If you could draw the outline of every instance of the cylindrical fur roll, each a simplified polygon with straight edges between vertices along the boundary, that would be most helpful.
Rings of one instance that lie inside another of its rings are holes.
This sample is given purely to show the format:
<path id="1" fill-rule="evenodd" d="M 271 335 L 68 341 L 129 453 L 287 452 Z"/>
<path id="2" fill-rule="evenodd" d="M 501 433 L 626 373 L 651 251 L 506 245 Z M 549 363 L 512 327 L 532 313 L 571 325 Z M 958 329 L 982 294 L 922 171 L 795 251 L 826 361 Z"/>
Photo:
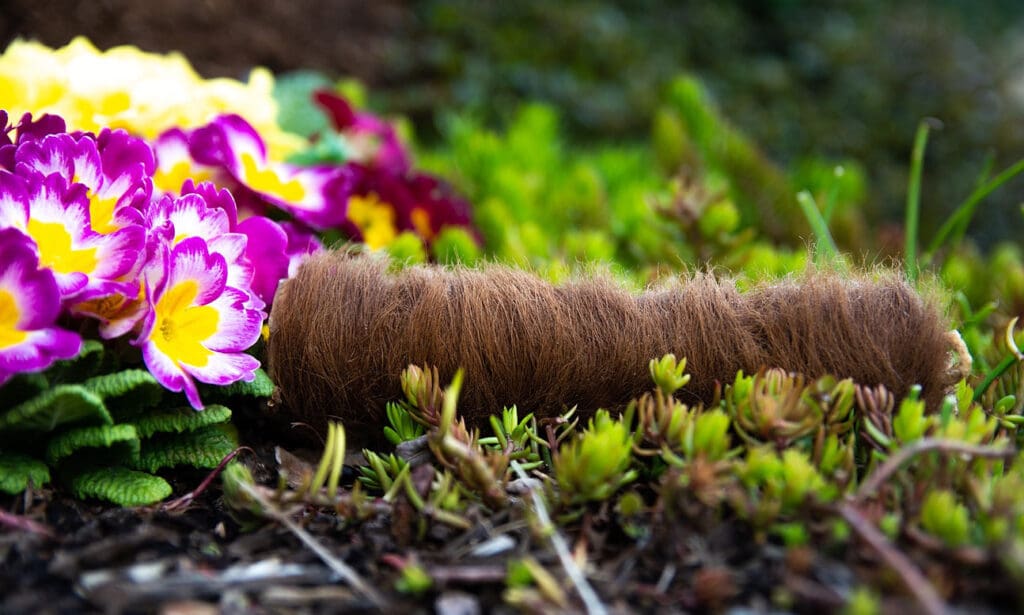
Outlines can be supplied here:
<path id="1" fill-rule="evenodd" d="M 271 314 L 268 365 L 287 412 L 321 429 L 328 417 L 340 417 L 350 430 L 382 428 L 384 403 L 401 398 L 400 374 L 409 363 L 436 366 L 444 383 L 462 366 L 466 375 L 458 410 L 472 425 L 510 405 L 548 417 L 576 404 L 585 416 L 600 407 L 617 408 L 651 388 L 647 362 L 668 352 L 686 358 L 691 381 L 680 394 L 709 402 L 717 382 L 730 383 L 739 369 L 751 374 L 762 367 L 777 367 L 815 377 L 829 373 L 867 385 L 883 384 L 898 395 L 919 383 L 933 408 L 949 385 L 949 344 L 940 314 L 894 274 L 877 281 L 811 273 L 799 281 L 760 286 L 741 293 L 731 284 L 701 273 L 670 286 L 636 295 L 601 277 L 556 287 L 528 273 L 499 266 L 475 269 L 418 266 L 390 273 L 386 259 L 329 252 L 310 258 L 280 291 Z"/>

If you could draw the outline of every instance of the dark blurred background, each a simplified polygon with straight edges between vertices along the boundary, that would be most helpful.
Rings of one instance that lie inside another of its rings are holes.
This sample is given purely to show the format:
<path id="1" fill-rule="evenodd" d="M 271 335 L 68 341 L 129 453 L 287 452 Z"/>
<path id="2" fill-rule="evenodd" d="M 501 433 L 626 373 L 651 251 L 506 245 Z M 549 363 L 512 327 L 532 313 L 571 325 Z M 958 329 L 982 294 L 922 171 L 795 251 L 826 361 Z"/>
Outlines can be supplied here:
<path id="1" fill-rule="evenodd" d="M 895 219 L 900 215 L 914 130 L 922 117 L 938 118 L 944 127 L 930 139 L 923 193 L 926 233 L 969 192 L 988 160 L 997 171 L 1024 155 L 1024 4 L 1021 0 L 845 1 L 755 0 L 721 1 L 619 0 L 563 2 L 454 0 L 188 1 L 92 0 L 4 0 L 0 14 L 0 45 L 20 36 L 58 47 L 81 33 L 101 48 L 128 43 L 153 51 L 182 50 L 203 75 L 243 77 L 256 64 L 280 72 L 303 68 L 322 71 L 333 77 L 354 76 L 367 84 L 378 109 L 410 116 L 421 139 L 436 138 L 436 113 L 446 110 L 470 111 L 499 124 L 521 101 L 539 99 L 557 105 L 574 140 L 646 138 L 663 84 L 683 70 L 701 77 L 725 114 L 782 165 L 819 155 L 859 160 L 867 170 L 873 210 Z M 998 192 L 978 217 L 975 234 L 983 243 L 1020 236 L 1023 191 L 1017 182 Z"/>

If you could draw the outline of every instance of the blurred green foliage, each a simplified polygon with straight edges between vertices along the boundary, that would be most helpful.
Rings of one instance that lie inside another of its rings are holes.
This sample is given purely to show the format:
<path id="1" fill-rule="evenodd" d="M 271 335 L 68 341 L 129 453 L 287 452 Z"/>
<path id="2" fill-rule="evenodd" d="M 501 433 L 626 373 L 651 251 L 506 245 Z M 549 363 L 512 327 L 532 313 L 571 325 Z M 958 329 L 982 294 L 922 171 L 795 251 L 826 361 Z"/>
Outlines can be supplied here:
<path id="1" fill-rule="evenodd" d="M 1015 0 L 878 2 L 834 0 L 810 2 L 795 0 L 752 1 L 588 0 L 556 3 L 534 0 L 512 3 L 473 2 L 466 0 L 423 0 L 413 5 L 418 24 L 400 64 L 403 78 L 380 98 L 388 108 L 414 116 L 423 127 L 439 108 L 471 109 L 486 126 L 505 121 L 525 101 L 542 100 L 559 109 L 572 138 L 635 138 L 666 118 L 658 113 L 667 82 L 682 71 L 697 75 L 731 121 L 763 147 L 768 157 L 788 167 L 801 168 L 806 158 L 821 156 L 860 162 L 869 174 L 864 202 L 870 222 L 899 219 L 914 127 L 923 116 L 935 117 L 944 124 L 926 159 L 923 230 L 927 235 L 955 205 L 954 196 L 967 193 L 991 154 L 999 167 L 1024 144 L 1023 61 L 1018 32 L 1024 10 Z M 973 229 L 985 244 L 1011 237 L 1005 223 L 1016 215 L 1017 199 L 1002 193 L 991 204 L 989 213 Z"/>

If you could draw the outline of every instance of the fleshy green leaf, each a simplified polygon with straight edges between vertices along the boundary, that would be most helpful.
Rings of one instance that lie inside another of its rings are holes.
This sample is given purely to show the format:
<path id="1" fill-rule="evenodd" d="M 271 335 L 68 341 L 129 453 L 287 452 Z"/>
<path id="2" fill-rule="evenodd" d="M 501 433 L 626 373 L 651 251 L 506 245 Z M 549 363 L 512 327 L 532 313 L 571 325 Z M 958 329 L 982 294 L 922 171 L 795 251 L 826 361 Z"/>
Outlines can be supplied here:
<path id="1" fill-rule="evenodd" d="M 188 465 L 199 468 L 215 468 L 220 461 L 237 447 L 237 437 L 232 427 L 228 424 L 217 424 L 181 434 L 160 434 L 145 441 L 137 467 L 150 472 L 167 467 L 182 465 Z"/>
<path id="2" fill-rule="evenodd" d="M 263 369 L 259 368 L 255 370 L 255 376 L 252 382 L 239 381 L 223 387 L 206 386 L 201 388 L 204 400 L 208 397 L 219 399 L 242 396 L 261 398 L 270 397 L 274 389 L 274 384 Z"/>
<path id="3" fill-rule="evenodd" d="M 91 468 L 71 476 L 68 480 L 72 493 L 79 498 L 95 498 L 107 500 L 121 506 L 135 506 L 146 505 L 161 501 L 170 495 L 172 491 L 170 484 L 162 478 L 153 475 L 119 466 Z"/>
<path id="4" fill-rule="evenodd" d="M 87 448 L 105 448 L 109 449 L 115 446 L 123 446 L 126 451 L 125 456 L 127 461 L 133 461 L 139 457 L 139 439 L 134 426 L 130 424 L 120 424 L 116 425 L 104 425 L 75 428 L 56 435 L 48 444 L 46 455 L 48 462 L 52 465 L 80 450 Z"/>
<path id="5" fill-rule="evenodd" d="M 158 403 L 163 395 L 164 389 L 148 370 L 140 369 L 130 369 L 112 373 L 96 376 L 83 383 L 85 387 L 103 399 L 108 409 L 117 416 L 130 416 L 154 406 Z"/>
<path id="6" fill-rule="evenodd" d="M 113 421 L 102 400 L 99 396 L 81 385 L 59 385 L 43 392 L 13 408 L 0 416 L 0 429 L 15 429 L 49 431 L 61 425 L 81 422 L 111 424 Z"/>
<path id="7" fill-rule="evenodd" d="M 231 417 L 231 410 L 221 405 L 208 405 L 203 411 L 197 411 L 189 407 L 184 407 L 150 412 L 132 421 L 140 438 L 146 439 L 159 432 L 173 432 L 180 433 L 194 430 L 214 424 L 228 422 Z"/>
<path id="8" fill-rule="evenodd" d="M 29 456 L 10 452 L 0 452 L 0 492 L 16 494 L 25 490 L 30 483 L 36 486 L 40 486 L 50 481 L 50 474 L 46 464 L 39 460 Z"/>

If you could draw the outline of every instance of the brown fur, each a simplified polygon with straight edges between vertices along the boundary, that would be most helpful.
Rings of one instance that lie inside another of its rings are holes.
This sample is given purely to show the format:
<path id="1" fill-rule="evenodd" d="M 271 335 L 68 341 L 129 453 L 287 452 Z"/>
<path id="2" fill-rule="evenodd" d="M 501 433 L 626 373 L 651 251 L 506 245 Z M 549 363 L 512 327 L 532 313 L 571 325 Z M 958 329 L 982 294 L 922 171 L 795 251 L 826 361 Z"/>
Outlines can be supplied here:
<path id="1" fill-rule="evenodd" d="M 884 385 L 900 396 L 917 382 L 933 408 L 951 383 L 948 373 L 949 344 L 940 314 L 894 274 L 877 281 L 809 273 L 802 281 L 763 285 L 741 294 L 732 284 L 703 273 L 677 282 L 674 286 L 634 295 L 603 277 L 555 287 L 525 272 L 497 266 L 476 270 L 419 266 L 391 274 L 386 260 L 330 252 L 310 258 L 280 292 L 274 305 L 268 349 L 269 370 L 288 412 L 320 429 L 328 416 L 340 417 L 350 431 L 382 429 L 384 403 L 401 397 L 399 375 L 409 363 L 435 365 L 446 383 L 460 366 L 466 371 L 459 411 L 473 425 L 510 404 L 548 417 L 576 404 L 585 416 L 600 407 L 617 408 L 650 388 L 648 361 L 669 352 L 686 359 L 692 380 L 680 393 L 709 402 L 717 383 L 731 382 L 740 368 L 749 374 L 763 367 L 777 367 L 815 377 L 829 373 L 867 385 Z"/>

